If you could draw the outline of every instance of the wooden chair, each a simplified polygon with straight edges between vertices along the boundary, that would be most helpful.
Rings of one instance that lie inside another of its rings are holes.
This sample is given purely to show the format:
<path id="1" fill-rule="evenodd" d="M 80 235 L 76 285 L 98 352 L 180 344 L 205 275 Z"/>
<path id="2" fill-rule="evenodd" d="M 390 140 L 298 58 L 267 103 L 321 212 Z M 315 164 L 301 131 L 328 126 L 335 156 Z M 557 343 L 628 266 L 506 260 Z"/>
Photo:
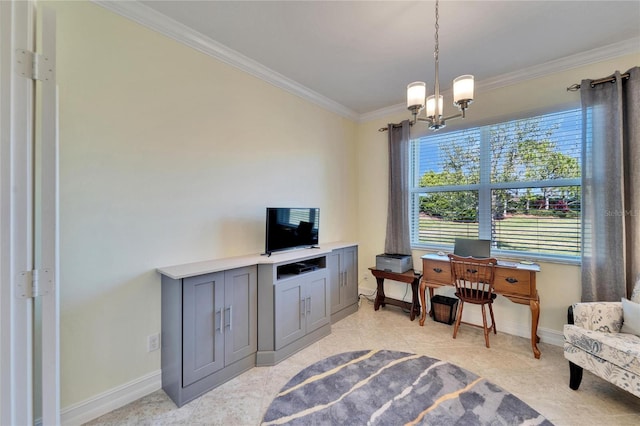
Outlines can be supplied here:
<path id="1" fill-rule="evenodd" d="M 453 254 L 449 254 L 452 278 L 456 289 L 455 295 L 459 298 L 459 304 L 453 334 L 455 340 L 461 321 L 464 304 L 469 303 L 481 305 L 483 321 L 483 326 L 465 322 L 464 323 L 470 325 L 483 328 L 485 337 L 486 347 L 490 348 L 489 339 L 489 330 L 493 329 L 494 334 L 497 334 L 492 306 L 493 301 L 497 295 L 493 292 L 494 287 L 495 267 L 498 261 L 494 258 L 488 258 L 482 259 L 471 257 L 463 257 Z M 485 307 L 488 305 L 491 318 L 491 326 L 487 327 L 487 321 Z"/>

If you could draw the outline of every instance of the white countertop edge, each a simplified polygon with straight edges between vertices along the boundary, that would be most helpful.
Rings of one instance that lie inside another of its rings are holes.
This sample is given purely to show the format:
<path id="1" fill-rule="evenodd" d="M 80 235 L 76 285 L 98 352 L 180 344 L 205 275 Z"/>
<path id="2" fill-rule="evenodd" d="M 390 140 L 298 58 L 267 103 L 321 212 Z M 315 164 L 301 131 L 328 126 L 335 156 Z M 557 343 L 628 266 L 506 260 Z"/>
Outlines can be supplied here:
<path id="1" fill-rule="evenodd" d="M 260 264 L 274 264 L 301 260 L 327 254 L 334 250 L 358 245 L 357 243 L 351 242 L 333 242 L 320 244 L 318 248 L 304 248 L 272 253 L 271 256 L 257 254 L 202 261 L 157 268 L 157 272 L 175 280 L 211 273 Z"/>

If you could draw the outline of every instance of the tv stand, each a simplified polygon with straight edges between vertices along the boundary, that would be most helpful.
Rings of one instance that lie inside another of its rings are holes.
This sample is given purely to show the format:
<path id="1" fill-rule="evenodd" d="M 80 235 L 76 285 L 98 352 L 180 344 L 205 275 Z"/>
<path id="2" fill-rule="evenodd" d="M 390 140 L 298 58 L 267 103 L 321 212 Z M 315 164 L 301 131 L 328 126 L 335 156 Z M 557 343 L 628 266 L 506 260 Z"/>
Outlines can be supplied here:
<path id="1" fill-rule="evenodd" d="M 162 292 L 162 388 L 179 407 L 257 365 L 274 365 L 331 333 L 331 324 L 358 310 L 357 243 L 323 243 L 314 253 L 301 249 L 277 253 L 273 256 L 267 253 L 190 263 L 160 268 Z"/>
<path id="2" fill-rule="evenodd" d="M 258 347 L 256 357 L 256 366 L 274 365 L 317 340 L 330 334 L 331 313 L 330 308 L 330 280 L 326 253 L 309 258 L 301 256 L 273 264 L 258 264 Z"/>

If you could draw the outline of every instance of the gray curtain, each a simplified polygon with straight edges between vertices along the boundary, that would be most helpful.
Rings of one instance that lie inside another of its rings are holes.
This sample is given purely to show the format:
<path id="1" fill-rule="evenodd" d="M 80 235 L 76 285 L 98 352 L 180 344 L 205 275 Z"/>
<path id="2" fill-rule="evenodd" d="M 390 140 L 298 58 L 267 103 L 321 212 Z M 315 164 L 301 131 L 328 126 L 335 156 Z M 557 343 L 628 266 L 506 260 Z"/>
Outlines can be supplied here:
<path id="1" fill-rule="evenodd" d="M 408 171 L 410 126 L 409 121 L 405 120 L 400 125 L 388 124 L 389 166 L 389 190 L 387 224 L 385 246 L 385 253 L 411 255 L 409 220 L 409 175 Z"/>
<path id="2" fill-rule="evenodd" d="M 620 71 L 615 73 L 615 82 L 592 85 L 592 80 L 583 80 L 580 85 L 584 126 L 583 141 L 582 202 L 582 301 L 617 301 L 630 295 L 634 284 L 640 277 L 640 71 L 640 66 L 629 70 L 630 79 L 622 79 Z"/>

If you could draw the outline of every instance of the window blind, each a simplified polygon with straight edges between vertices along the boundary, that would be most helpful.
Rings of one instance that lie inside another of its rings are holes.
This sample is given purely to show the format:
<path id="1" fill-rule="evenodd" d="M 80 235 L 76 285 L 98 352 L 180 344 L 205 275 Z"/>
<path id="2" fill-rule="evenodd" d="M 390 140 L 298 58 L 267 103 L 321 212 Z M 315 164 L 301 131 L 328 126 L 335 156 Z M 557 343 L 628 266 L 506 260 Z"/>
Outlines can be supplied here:
<path id="1" fill-rule="evenodd" d="M 432 135 L 413 140 L 410 152 L 412 168 L 411 191 L 412 195 L 412 245 L 417 246 L 431 246 L 452 247 L 454 237 L 492 239 L 493 250 L 523 254 L 574 257 L 580 255 L 581 161 L 582 116 L 580 109 L 565 111 L 464 130 Z"/>

